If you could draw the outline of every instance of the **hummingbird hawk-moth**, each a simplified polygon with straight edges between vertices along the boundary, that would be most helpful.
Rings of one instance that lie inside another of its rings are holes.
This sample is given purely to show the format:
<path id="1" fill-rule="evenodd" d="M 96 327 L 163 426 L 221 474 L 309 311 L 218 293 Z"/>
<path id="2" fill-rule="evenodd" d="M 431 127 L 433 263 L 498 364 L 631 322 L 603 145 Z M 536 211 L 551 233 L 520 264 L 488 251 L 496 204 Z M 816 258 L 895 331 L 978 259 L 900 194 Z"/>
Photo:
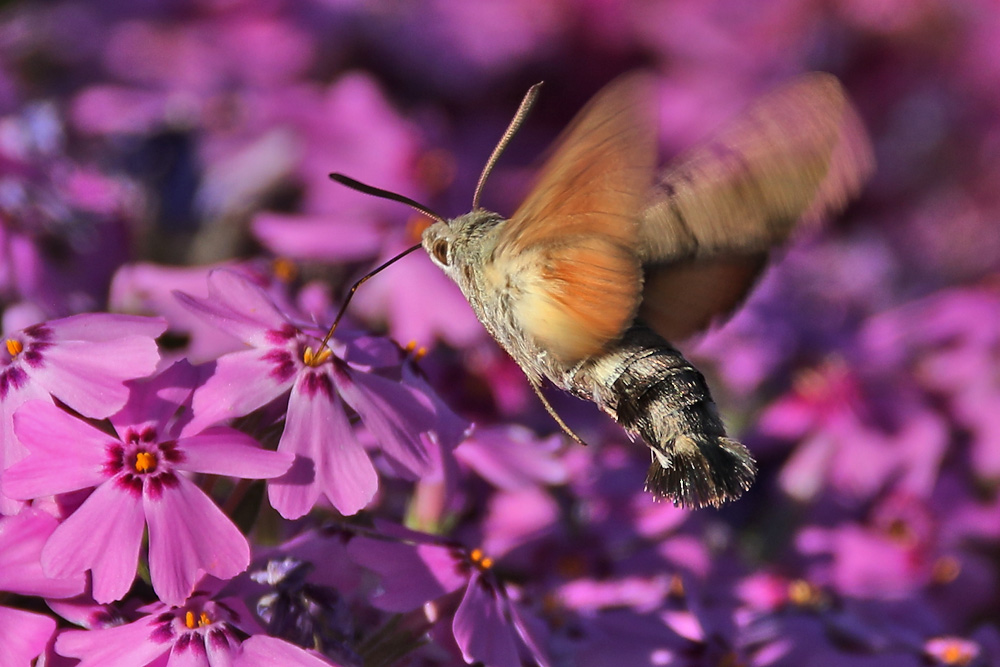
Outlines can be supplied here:
<path id="1" fill-rule="evenodd" d="M 872 150 L 860 120 L 835 76 L 814 72 L 764 96 L 717 133 L 666 167 L 655 180 L 655 132 L 643 105 L 650 99 L 648 76 L 634 74 L 618 78 L 596 94 L 558 140 L 528 196 L 510 218 L 479 208 L 480 191 L 496 160 L 522 122 L 540 87 L 532 88 L 484 168 L 469 213 L 447 220 L 409 199 L 332 173 L 332 179 L 364 192 L 404 202 L 436 220 L 422 233 L 422 248 L 459 287 L 488 331 L 522 368 L 531 385 L 561 427 L 578 440 L 540 393 L 542 378 L 580 398 L 594 402 L 634 436 L 639 435 L 652 452 L 646 489 L 684 507 L 718 506 L 746 492 L 757 473 L 754 460 L 744 445 L 728 437 L 704 378 L 669 341 L 681 341 L 731 312 L 745 297 L 765 265 L 769 250 L 782 243 L 795 231 L 845 207 L 873 170 Z"/>

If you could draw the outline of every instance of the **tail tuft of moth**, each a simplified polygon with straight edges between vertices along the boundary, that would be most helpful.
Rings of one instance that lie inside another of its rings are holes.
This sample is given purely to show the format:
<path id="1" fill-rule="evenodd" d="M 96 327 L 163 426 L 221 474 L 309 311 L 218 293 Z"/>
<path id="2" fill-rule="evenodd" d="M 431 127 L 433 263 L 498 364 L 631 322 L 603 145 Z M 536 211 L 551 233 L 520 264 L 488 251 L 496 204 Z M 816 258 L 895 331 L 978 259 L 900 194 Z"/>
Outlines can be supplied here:
<path id="1" fill-rule="evenodd" d="M 704 434 L 687 434 L 676 437 L 665 449 L 652 448 L 653 460 L 646 477 L 646 490 L 658 497 L 670 499 L 676 506 L 695 510 L 710 505 L 717 508 L 726 502 L 737 499 L 751 486 L 756 474 L 756 465 L 747 448 L 736 440 Z"/>

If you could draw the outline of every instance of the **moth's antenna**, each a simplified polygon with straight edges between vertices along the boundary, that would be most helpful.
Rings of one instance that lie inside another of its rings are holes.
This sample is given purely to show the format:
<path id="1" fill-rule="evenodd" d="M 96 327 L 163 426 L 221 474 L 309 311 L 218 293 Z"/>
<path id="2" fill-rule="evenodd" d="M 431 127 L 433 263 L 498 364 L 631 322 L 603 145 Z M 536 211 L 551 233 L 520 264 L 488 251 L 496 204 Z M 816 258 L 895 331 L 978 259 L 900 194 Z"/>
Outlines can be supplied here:
<path id="1" fill-rule="evenodd" d="M 356 291 L 363 283 L 389 266 L 409 254 L 421 248 L 422 244 L 418 243 L 396 255 L 363 276 L 352 285 L 332 325 L 319 346 L 320 350 L 324 349 L 334 333 Z"/>
<path id="2" fill-rule="evenodd" d="M 339 173 L 332 173 L 328 176 L 336 182 L 365 194 L 402 203 L 433 219 L 438 222 L 448 223 L 443 217 L 428 208 L 405 196 L 365 184 Z M 403 257 L 421 248 L 422 244 L 418 243 L 396 255 L 363 276 L 353 284 L 348 292 L 332 325 L 319 346 L 320 351 L 324 348 L 332 337 L 357 289 L 366 281 Z"/>
<path id="3" fill-rule="evenodd" d="M 329 178 L 345 186 L 369 195 L 402 203 L 433 219 L 438 222 L 448 223 L 442 216 L 434 212 L 425 206 L 405 196 L 362 183 L 345 175 L 338 173 L 330 173 Z"/>
<path id="4" fill-rule="evenodd" d="M 472 210 L 478 209 L 482 189 L 496 162 L 514 135 L 520 127 L 535 101 L 543 83 L 539 82 L 528 89 L 515 115 L 487 161 L 479 179 L 473 197 Z"/>

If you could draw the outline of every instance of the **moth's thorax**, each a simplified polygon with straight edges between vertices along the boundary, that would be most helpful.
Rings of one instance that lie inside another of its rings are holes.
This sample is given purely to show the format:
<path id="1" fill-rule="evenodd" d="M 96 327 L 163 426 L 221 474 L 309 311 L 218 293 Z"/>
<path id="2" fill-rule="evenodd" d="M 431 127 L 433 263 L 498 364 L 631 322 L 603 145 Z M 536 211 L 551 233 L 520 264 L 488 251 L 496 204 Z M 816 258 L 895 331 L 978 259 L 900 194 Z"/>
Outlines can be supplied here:
<path id="1" fill-rule="evenodd" d="M 530 376 L 550 375 L 552 371 L 546 362 L 545 353 L 519 329 L 514 316 L 514 300 L 520 296 L 519 265 L 498 264 L 494 251 L 507 220 L 498 214 L 479 209 L 446 222 L 438 222 L 425 229 L 421 243 L 433 261 L 458 285 L 478 318 L 489 332 L 524 369 Z"/>

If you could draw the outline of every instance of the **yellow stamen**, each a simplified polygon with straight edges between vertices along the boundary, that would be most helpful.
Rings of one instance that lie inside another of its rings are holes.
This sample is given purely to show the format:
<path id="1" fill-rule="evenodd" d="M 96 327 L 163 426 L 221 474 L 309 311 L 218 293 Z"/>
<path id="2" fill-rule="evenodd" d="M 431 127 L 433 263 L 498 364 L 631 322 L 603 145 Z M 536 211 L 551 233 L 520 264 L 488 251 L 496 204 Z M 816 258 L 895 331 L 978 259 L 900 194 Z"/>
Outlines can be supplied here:
<path id="1" fill-rule="evenodd" d="M 272 271 L 275 277 L 280 281 L 286 283 L 292 282 L 298 275 L 298 267 L 291 259 L 283 257 L 278 257 L 272 261 Z"/>
<path id="2" fill-rule="evenodd" d="M 961 572 L 962 567 L 960 562 L 957 558 L 950 556 L 945 556 L 936 560 L 932 567 L 932 572 L 931 576 L 933 581 L 938 584 L 946 584 L 955 580 Z"/>
<path id="3" fill-rule="evenodd" d="M 960 642 L 950 638 L 939 638 L 939 641 L 946 644 L 937 656 L 940 660 L 942 664 L 960 667 L 964 667 L 971 664 L 976 655 L 968 646 L 965 646 Z"/>
<path id="4" fill-rule="evenodd" d="M 196 618 L 194 611 L 188 610 L 185 614 L 185 624 L 187 628 L 194 629 L 211 625 L 212 620 L 206 611 L 201 611 Z"/>
<path id="5" fill-rule="evenodd" d="M 13 339 L 6 339 L 6 346 L 9 353 L 12 357 L 17 356 L 23 349 L 23 345 L 20 341 Z"/>
<path id="6" fill-rule="evenodd" d="M 903 546 L 913 546 L 916 542 L 916 536 L 909 525 L 901 519 L 895 519 L 889 523 L 886 531 L 889 538 Z"/>
<path id="7" fill-rule="evenodd" d="M 136 471 L 140 473 L 146 473 L 155 470 L 157 463 L 157 459 L 155 454 L 149 452 L 141 451 L 136 454 L 136 460 L 134 466 Z"/>
<path id="8" fill-rule="evenodd" d="M 734 651 L 730 651 L 720 658 L 719 658 L 717 663 L 719 667 L 742 667 L 745 663 L 742 662 Z"/>
<path id="9" fill-rule="evenodd" d="M 427 353 L 427 348 L 422 346 L 418 347 L 416 340 L 410 340 L 404 348 L 405 352 L 412 355 L 414 361 L 420 361 Z"/>
<path id="10" fill-rule="evenodd" d="M 669 581 L 668 593 L 671 597 L 678 598 L 683 598 L 686 593 L 683 579 L 677 574 L 672 574 Z"/>
<path id="11" fill-rule="evenodd" d="M 794 604 L 801 607 L 814 607 L 819 605 L 822 601 L 822 593 L 819 588 L 808 582 L 802 579 L 798 579 L 791 582 L 788 587 L 788 598 Z"/>
<path id="12" fill-rule="evenodd" d="M 470 558 L 472 562 L 482 569 L 487 570 L 491 568 L 493 564 L 492 558 L 486 556 L 481 549 L 477 548 L 470 553 Z"/>
<path id="13" fill-rule="evenodd" d="M 318 366 L 330 358 L 333 352 L 328 348 L 323 348 L 318 354 L 310 347 L 306 347 L 303 353 L 303 361 L 307 366 L 314 367 Z"/>

